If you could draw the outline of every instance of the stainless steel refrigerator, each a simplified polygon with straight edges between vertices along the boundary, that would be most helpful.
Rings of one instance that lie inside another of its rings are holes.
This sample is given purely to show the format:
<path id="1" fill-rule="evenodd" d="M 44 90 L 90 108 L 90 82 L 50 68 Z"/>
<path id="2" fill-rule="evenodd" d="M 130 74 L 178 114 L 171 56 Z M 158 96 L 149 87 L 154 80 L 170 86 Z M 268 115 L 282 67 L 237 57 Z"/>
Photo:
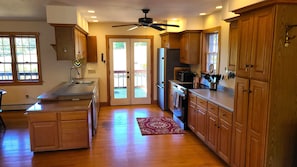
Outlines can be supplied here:
<path id="1" fill-rule="evenodd" d="M 180 63 L 180 51 L 181 50 L 177 49 L 158 48 L 158 53 L 157 58 L 158 56 L 157 63 L 157 96 L 158 104 L 162 110 L 168 110 L 168 95 L 169 87 L 168 89 L 169 81 L 174 79 L 174 67 L 189 67 L 189 65 Z"/>

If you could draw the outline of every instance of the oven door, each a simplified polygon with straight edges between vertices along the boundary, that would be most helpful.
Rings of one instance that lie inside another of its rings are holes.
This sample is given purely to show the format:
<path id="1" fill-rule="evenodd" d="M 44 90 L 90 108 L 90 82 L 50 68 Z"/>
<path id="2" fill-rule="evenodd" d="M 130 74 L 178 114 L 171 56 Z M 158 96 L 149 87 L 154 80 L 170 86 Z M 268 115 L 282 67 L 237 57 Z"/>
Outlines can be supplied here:
<path id="1" fill-rule="evenodd" d="M 183 91 L 185 90 L 181 90 L 176 87 L 175 86 L 174 93 L 174 108 L 173 115 L 178 118 L 178 119 L 184 123 L 186 122 L 186 117 L 187 119 L 186 115 L 187 105 L 187 96 L 185 92 Z"/>

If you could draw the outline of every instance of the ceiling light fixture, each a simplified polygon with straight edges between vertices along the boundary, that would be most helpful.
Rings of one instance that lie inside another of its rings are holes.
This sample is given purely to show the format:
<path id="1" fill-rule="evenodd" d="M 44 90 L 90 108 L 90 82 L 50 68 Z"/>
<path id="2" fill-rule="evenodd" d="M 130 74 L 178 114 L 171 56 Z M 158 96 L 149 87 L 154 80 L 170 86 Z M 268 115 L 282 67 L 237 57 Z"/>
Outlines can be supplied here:
<path id="1" fill-rule="evenodd" d="M 88 13 L 95 13 L 95 11 L 93 10 L 88 10 Z"/>
<path id="2" fill-rule="evenodd" d="M 90 18 L 94 19 L 98 17 L 96 16 L 91 16 Z"/>
<path id="3" fill-rule="evenodd" d="M 201 13 L 198 15 L 202 16 L 206 15 L 206 13 Z"/>
<path id="4" fill-rule="evenodd" d="M 222 6 L 216 6 L 216 9 L 222 9 L 224 7 Z"/>

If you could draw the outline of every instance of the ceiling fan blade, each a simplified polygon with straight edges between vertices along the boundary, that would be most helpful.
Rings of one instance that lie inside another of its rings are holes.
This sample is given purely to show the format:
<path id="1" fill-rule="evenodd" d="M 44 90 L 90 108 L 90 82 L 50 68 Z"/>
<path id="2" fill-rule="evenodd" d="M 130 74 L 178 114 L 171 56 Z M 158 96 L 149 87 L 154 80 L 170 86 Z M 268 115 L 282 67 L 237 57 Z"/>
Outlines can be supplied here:
<path id="1" fill-rule="evenodd" d="M 151 27 L 157 30 L 161 31 L 165 30 L 165 29 L 154 24 L 153 24 L 148 27 Z"/>
<path id="2" fill-rule="evenodd" d="M 161 26 L 166 26 L 177 27 L 181 27 L 179 25 L 165 24 L 159 23 L 154 24 L 152 25 Z"/>
<path id="3" fill-rule="evenodd" d="M 135 25 L 133 26 L 138 26 L 138 24 L 125 24 L 123 25 L 114 25 L 111 27 L 117 27 L 130 26 Z"/>
<path id="4" fill-rule="evenodd" d="M 127 30 L 128 31 L 134 30 L 135 29 L 139 27 L 138 25 L 136 26 L 135 26 Z"/>

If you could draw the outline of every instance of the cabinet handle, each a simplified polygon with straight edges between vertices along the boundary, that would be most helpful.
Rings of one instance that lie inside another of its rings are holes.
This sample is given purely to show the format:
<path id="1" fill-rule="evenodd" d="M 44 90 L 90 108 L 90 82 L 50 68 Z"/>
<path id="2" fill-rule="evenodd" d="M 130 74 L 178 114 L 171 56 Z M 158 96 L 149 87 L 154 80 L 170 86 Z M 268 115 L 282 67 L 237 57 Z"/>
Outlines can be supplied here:
<path id="1" fill-rule="evenodd" d="M 252 93 L 252 91 L 248 89 L 249 90 L 243 90 L 243 92 Z"/>

